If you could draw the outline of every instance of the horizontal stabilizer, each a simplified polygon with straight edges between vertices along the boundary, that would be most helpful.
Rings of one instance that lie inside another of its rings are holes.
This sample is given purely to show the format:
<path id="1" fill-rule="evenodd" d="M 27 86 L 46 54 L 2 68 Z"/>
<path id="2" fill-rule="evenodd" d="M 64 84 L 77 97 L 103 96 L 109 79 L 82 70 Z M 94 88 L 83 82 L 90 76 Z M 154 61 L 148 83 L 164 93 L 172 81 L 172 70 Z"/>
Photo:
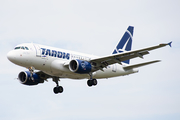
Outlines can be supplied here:
<path id="1" fill-rule="evenodd" d="M 160 62 L 160 60 L 154 60 L 156 61 L 152 61 L 138 64 L 128 66 L 122 67 L 126 70 L 129 70 L 135 68 L 141 67 L 146 65 L 158 62 Z"/>
<path id="2" fill-rule="evenodd" d="M 171 47 L 172 47 L 171 43 L 172 45 L 172 41 L 167 44 Z"/>

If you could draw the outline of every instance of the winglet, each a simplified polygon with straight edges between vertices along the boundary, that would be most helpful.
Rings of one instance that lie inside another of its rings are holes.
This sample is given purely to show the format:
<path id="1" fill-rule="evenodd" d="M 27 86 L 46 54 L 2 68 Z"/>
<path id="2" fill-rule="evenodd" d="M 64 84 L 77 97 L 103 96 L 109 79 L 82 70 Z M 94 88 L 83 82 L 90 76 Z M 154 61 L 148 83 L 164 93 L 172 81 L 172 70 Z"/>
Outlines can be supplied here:
<path id="1" fill-rule="evenodd" d="M 167 44 L 171 47 L 172 47 L 171 43 L 172 45 L 172 41 Z"/>

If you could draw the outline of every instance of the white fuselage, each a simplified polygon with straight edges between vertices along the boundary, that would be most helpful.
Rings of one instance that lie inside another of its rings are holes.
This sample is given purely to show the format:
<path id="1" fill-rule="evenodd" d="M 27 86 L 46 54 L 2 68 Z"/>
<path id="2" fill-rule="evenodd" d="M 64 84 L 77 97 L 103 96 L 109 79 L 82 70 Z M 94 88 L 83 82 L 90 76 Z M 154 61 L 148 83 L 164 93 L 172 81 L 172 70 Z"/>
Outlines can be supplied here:
<path id="1" fill-rule="evenodd" d="M 69 70 L 69 68 L 68 64 L 71 60 L 76 59 L 84 60 L 88 61 L 95 58 L 99 58 L 96 56 L 90 55 L 76 52 L 57 48 L 42 45 L 31 43 L 27 43 L 16 46 L 16 48 L 21 47 L 26 47 L 29 49 L 15 49 L 9 52 L 7 56 L 9 60 L 15 64 L 28 68 L 33 67 L 37 70 L 43 71 L 45 73 L 49 75 L 58 77 L 63 78 L 79 79 L 83 79 L 85 78 L 89 79 L 89 74 L 83 74 L 75 73 Z M 122 66 L 122 65 L 115 63 L 117 64 L 110 65 L 105 68 L 102 69 L 104 70 L 99 70 L 92 73 L 94 78 L 98 79 L 103 78 L 107 78 L 126 75 L 138 72 L 138 70 L 132 70 L 134 69 L 128 70 L 124 70 Z"/>

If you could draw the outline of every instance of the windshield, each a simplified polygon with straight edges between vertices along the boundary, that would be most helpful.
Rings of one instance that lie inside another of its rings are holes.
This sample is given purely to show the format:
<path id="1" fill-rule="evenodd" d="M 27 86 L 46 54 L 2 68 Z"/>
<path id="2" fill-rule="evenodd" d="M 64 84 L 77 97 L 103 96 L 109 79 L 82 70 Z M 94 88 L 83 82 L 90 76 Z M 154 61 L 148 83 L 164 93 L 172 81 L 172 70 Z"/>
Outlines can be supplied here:
<path id="1" fill-rule="evenodd" d="M 15 50 L 22 48 L 20 47 L 15 47 Z"/>
<path id="2" fill-rule="evenodd" d="M 25 50 L 29 50 L 29 48 L 25 46 L 17 46 L 19 47 L 15 47 L 14 50 L 22 49 Z"/>

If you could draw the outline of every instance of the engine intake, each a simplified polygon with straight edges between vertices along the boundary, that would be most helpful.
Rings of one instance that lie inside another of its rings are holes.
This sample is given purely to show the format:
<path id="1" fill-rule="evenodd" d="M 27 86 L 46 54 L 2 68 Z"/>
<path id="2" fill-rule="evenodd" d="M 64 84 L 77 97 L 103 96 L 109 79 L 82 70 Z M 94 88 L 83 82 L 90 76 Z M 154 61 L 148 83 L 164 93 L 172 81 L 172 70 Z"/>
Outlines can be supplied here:
<path id="1" fill-rule="evenodd" d="M 28 71 L 23 71 L 19 73 L 18 78 L 22 84 L 27 85 L 36 85 L 40 83 L 43 83 L 45 81 L 43 80 L 35 73 L 34 72 L 31 78 L 31 73 Z"/>
<path id="2" fill-rule="evenodd" d="M 81 74 L 85 74 L 91 72 L 92 67 L 91 64 L 90 62 L 89 64 L 89 62 L 77 59 L 75 60 L 71 60 L 69 66 L 70 71 Z"/>

